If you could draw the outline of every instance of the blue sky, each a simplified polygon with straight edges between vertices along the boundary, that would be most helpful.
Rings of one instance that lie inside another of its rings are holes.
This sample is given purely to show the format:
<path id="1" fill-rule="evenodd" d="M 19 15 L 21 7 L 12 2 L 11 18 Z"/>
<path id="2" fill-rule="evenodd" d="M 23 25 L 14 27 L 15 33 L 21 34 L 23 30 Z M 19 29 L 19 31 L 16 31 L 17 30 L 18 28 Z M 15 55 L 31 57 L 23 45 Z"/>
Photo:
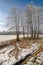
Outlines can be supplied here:
<path id="1" fill-rule="evenodd" d="M 23 7 L 23 9 L 26 5 L 31 3 L 36 5 L 39 6 L 43 7 L 43 0 L 0 0 L 0 11 L 1 11 L 5 12 L 9 10 L 9 8 L 14 7 L 12 6 L 19 7 Z"/>
<path id="2" fill-rule="evenodd" d="M 13 6 L 18 7 L 22 7 L 23 9 L 26 5 L 31 4 L 38 6 L 43 7 L 43 0 L 0 0 L 0 25 L 1 25 L 2 25 L 2 27 L 4 27 L 3 24 L 5 25 L 5 21 L 4 20 L 6 19 L 4 19 L 7 15 L 7 14 Z M 1 29 L 2 30 L 4 30 L 4 28 Z M 1 26 L 0 26 L 0 29 L 1 27 Z"/>

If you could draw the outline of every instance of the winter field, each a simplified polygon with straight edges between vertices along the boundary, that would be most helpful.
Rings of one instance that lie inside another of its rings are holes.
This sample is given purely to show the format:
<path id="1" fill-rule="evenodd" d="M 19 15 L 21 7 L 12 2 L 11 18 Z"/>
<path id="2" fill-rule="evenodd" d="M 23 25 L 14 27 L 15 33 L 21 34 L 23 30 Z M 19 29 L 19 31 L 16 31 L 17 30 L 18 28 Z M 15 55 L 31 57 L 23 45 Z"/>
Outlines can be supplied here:
<path id="1" fill-rule="evenodd" d="M 0 35 L 0 42 L 2 41 L 13 40 L 11 39 L 16 39 L 16 35 Z M 21 38 L 24 36 L 22 35 L 18 36 Z M 43 37 L 43 35 L 40 35 L 38 36 Z M 30 36 L 29 34 L 28 36 Z M 26 38 L 26 35 L 25 36 Z"/>
<path id="2" fill-rule="evenodd" d="M 7 35 L 7 37 L 5 36 L 5 39 L 3 35 L 2 39 L 0 37 L 1 41 L 4 41 L 4 42 L 0 42 L 0 65 L 41 65 L 42 64 L 43 65 L 43 39 L 42 40 L 39 40 L 39 39 L 38 40 L 36 39 L 36 40 L 22 39 L 19 42 L 16 41 L 16 42 L 14 41 L 14 36 L 12 35 L 12 36 L 9 36 Z M 13 39 L 13 40 L 10 41 L 6 41 L 7 40 Z M 6 42 L 5 41 L 6 41 Z M 24 59 L 24 60 L 23 59 Z M 23 60 L 23 61 L 22 61 Z"/>
<path id="3" fill-rule="evenodd" d="M 0 35 L 0 42 L 3 41 L 12 40 L 10 39 L 15 39 L 17 37 L 14 35 Z"/>
<path id="4" fill-rule="evenodd" d="M 16 35 L 0 35 L 0 42 L 2 41 L 13 40 L 11 39 L 16 39 Z M 22 36 L 24 35 L 20 35 L 20 38 L 24 37 Z"/>
<path id="5" fill-rule="evenodd" d="M 43 65 L 43 0 L 0 0 L 0 65 Z"/>

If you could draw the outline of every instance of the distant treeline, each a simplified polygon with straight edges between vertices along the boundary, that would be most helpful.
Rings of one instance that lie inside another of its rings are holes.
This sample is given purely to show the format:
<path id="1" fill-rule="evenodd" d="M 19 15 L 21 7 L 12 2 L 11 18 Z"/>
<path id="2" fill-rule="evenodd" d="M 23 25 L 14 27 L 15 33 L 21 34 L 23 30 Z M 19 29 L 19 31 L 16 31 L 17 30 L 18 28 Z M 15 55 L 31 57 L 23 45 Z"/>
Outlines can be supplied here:
<path id="1" fill-rule="evenodd" d="M 18 33 L 16 32 L 0 32 L 0 35 L 16 35 Z M 22 35 L 23 33 L 24 32 L 19 32 L 19 35 Z M 28 34 L 26 32 L 23 34 Z M 39 34 L 43 34 L 43 33 L 39 33 Z M 30 33 L 29 32 L 29 34 L 30 34 Z"/>
<path id="2" fill-rule="evenodd" d="M 0 32 L 0 35 L 17 35 L 17 32 Z M 19 32 L 20 35 L 22 35 L 23 33 L 24 32 Z M 28 33 L 26 33 L 23 34 L 27 34 Z"/>
<path id="3" fill-rule="evenodd" d="M 14 35 L 16 33 L 14 32 L 0 32 L 0 35 Z"/>

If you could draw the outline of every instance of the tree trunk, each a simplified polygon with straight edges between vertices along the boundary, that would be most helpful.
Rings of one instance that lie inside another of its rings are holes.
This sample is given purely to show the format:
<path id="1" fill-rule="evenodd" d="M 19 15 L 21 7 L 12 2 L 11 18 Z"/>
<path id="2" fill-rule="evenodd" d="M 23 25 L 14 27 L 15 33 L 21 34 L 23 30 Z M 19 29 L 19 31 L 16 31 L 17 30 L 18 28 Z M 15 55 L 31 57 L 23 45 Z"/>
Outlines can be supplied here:
<path id="1" fill-rule="evenodd" d="M 24 29 L 24 25 L 23 28 L 23 36 L 25 39 Z"/>
<path id="2" fill-rule="evenodd" d="M 31 21 L 30 31 L 31 29 L 30 33 L 31 31 L 31 37 L 33 37 L 33 25 Z"/>
<path id="3" fill-rule="evenodd" d="M 33 37 L 33 28 L 31 31 L 31 37 Z"/>
<path id="4" fill-rule="evenodd" d="M 27 39 L 28 37 L 28 25 L 27 27 Z"/>
<path id="5" fill-rule="evenodd" d="M 38 15 L 38 30 L 37 37 L 39 37 L 39 12 Z"/>
<path id="6" fill-rule="evenodd" d="M 36 37 L 36 29 L 34 32 L 34 37 Z"/>
<path id="7" fill-rule="evenodd" d="M 19 41 L 19 32 L 17 30 L 17 41 Z"/>

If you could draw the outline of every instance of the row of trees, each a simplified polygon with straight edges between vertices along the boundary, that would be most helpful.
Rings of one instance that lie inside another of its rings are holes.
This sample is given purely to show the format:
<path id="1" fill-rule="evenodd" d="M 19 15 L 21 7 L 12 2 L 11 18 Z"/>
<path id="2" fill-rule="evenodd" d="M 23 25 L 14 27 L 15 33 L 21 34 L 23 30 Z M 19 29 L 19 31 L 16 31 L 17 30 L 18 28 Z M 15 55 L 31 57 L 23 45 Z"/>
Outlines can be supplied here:
<path id="1" fill-rule="evenodd" d="M 27 32 L 27 38 L 28 36 L 29 31 L 27 30 L 31 29 L 30 30 L 31 37 L 36 37 L 37 36 L 38 38 L 39 34 L 39 18 L 40 14 L 39 16 L 40 11 L 43 11 L 43 10 L 40 9 L 40 8 L 30 5 L 29 5 L 25 8 L 24 12 L 21 8 L 15 8 L 15 7 L 10 10 L 12 11 L 10 11 L 8 16 L 7 19 L 7 25 L 6 25 L 9 29 L 9 31 L 13 29 L 15 32 L 17 36 L 17 40 L 19 40 L 19 34 L 22 32 L 24 36 L 26 30 Z M 25 30 L 23 29 L 26 28 Z M 21 31 L 21 32 L 20 33 L 20 31 Z"/>
<path id="2" fill-rule="evenodd" d="M 43 9 L 35 6 L 29 5 L 26 7 L 26 9 L 27 21 L 28 25 L 31 25 L 29 26 L 30 28 L 31 37 L 39 37 L 39 33 L 41 32 L 39 29 L 41 25 L 42 24 L 43 24 Z M 40 23 L 41 21 L 41 24 Z"/>

